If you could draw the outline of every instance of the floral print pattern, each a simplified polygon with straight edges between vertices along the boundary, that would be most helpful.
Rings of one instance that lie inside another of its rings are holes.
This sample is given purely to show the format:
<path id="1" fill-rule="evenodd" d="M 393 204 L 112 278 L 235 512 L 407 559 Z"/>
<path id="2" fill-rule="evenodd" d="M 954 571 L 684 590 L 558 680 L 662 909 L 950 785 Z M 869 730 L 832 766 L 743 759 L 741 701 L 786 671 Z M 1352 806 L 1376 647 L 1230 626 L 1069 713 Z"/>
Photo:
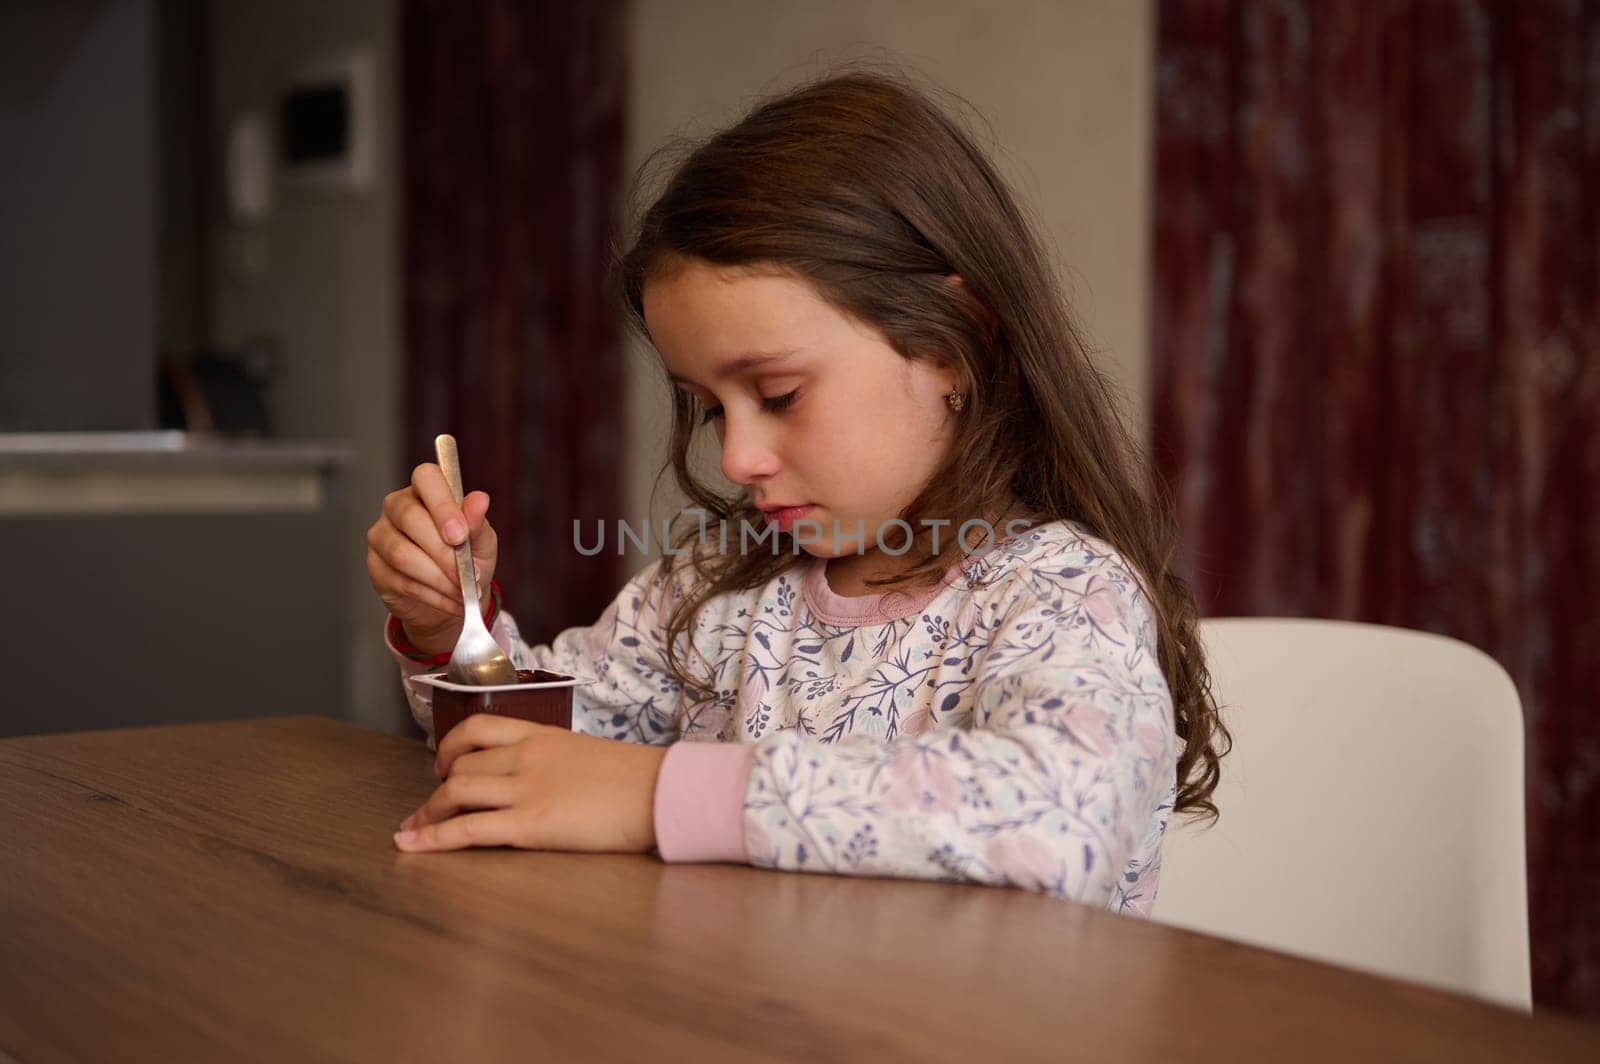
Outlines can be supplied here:
<path id="1" fill-rule="evenodd" d="M 716 741 L 756 744 L 743 815 L 746 850 L 755 865 L 801 871 L 938 879 L 1022 887 L 1125 913 L 1149 915 L 1159 878 L 1160 843 L 1175 798 L 1177 746 L 1170 693 L 1159 666 L 1149 602 L 1131 569 L 1112 548 L 1068 521 L 1037 525 L 968 560 L 927 603 L 901 617 L 855 624 L 823 621 L 804 592 L 809 558 L 759 588 L 721 596 L 706 604 L 692 631 L 695 672 L 715 678 L 709 692 L 687 692 L 665 666 L 665 621 L 684 596 L 693 571 L 660 558 L 634 576 L 594 625 L 566 630 L 545 647 L 524 644 L 506 613 L 499 627 L 518 665 L 593 677 L 574 694 L 574 727 L 584 732 L 637 742 Z M 425 694 L 408 689 L 414 714 L 429 726 Z"/>

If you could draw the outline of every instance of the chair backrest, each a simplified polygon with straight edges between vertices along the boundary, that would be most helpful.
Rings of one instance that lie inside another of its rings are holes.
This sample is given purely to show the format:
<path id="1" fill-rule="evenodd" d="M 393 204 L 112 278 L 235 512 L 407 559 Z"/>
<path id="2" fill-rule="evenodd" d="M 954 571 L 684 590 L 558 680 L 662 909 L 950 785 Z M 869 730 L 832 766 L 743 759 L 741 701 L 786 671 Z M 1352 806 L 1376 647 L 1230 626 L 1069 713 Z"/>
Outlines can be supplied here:
<path id="1" fill-rule="evenodd" d="M 1153 919 L 1270 948 L 1458 991 L 1528 1010 L 1531 1002 L 1524 823 L 1524 738 L 1520 703 L 1510 678 L 1493 659 L 1463 642 L 1422 632 L 1349 622 L 1269 619 L 1211 619 L 1200 623 L 1216 696 L 1235 741 L 1214 796 L 1221 818 L 1213 828 L 1174 817 L 1167 830 Z"/>

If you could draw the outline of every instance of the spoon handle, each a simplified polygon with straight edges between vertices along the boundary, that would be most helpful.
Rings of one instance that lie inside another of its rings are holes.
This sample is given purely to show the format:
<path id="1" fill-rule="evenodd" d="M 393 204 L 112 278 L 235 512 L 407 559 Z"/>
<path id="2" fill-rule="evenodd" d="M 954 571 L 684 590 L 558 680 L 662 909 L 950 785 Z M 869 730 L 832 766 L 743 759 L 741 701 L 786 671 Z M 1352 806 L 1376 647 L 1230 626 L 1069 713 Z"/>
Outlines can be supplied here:
<path id="1" fill-rule="evenodd" d="M 451 434 L 441 434 L 436 437 L 435 444 L 438 461 L 456 503 L 460 505 L 464 497 L 463 486 L 456 440 Z M 462 589 L 464 606 L 469 603 L 465 613 L 475 617 L 479 602 L 479 594 L 471 555 L 470 538 L 454 548 L 458 579 Z"/>

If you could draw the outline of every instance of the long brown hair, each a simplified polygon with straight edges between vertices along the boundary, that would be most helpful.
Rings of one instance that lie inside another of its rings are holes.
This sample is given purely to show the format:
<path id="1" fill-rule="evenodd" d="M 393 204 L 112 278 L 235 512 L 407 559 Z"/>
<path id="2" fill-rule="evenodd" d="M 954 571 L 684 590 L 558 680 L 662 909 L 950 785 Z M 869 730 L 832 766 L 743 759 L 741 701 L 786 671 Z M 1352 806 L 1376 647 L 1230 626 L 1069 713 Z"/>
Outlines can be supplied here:
<path id="1" fill-rule="evenodd" d="M 1070 519 L 1116 548 L 1140 576 L 1157 625 L 1159 661 L 1173 699 L 1176 731 L 1184 745 L 1178 758 L 1175 812 L 1216 819 L 1212 793 L 1231 739 L 1217 712 L 1197 631 L 1197 603 L 1174 567 L 1176 533 L 1171 504 L 1120 414 L 1115 392 L 1091 360 L 1035 233 L 1000 176 L 972 138 L 934 100 L 942 91 L 916 85 L 904 74 L 853 71 L 812 82 L 760 103 L 740 121 L 690 148 L 636 226 L 631 246 L 616 262 L 626 319 L 646 339 L 643 288 L 689 261 L 787 273 L 807 281 L 837 310 L 876 329 L 904 357 L 936 360 L 959 371 L 967 398 L 949 460 L 902 516 L 915 530 L 931 514 L 998 518 L 1018 501 L 1044 520 Z M 675 645 L 712 596 L 759 586 L 800 561 L 798 550 L 713 552 L 687 547 L 699 581 L 668 622 L 668 664 L 693 699 L 714 699 L 712 683 L 693 677 Z M 688 455 L 699 422 L 695 400 L 675 388 L 669 464 L 683 493 L 713 521 L 761 527 L 760 514 L 743 494 L 725 497 L 693 475 Z M 878 585 L 928 584 L 946 573 L 962 544 L 947 542 L 941 551 Z M 698 535 L 698 525 L 673 534 L 680 550 Z"/>

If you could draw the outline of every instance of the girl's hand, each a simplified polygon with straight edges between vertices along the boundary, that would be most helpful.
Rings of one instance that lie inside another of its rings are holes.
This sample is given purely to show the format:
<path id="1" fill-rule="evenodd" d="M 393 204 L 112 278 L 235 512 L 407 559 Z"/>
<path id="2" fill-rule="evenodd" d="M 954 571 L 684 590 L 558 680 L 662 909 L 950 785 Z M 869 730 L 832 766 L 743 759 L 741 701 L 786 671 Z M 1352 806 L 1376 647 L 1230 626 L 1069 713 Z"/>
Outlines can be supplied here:
<path id="1" fill-rule="evenodd" d="M 404 851 L 442 851 L 474 846 L 513 846 L 518 848 L 599 852 L 647 852 L 654 848 L 653 792 L 666 749 L 599 738 L 491 714 L 473 714 L 451 730 L 439 747 L 435 772 L 446 780 L 422 806 L 402 823 L 396 846 Z"/>
<path id="2" fill-rule="evenodd" d="M 497 555 L 497 536 L 485 518 L 490 497 L 479 490 L 466 495 L 458 508 L 439 465 L 427 463 L 415 467 L 410 485 L 386 496 L 378 519 L 368 531 L 367 567 L 372 585 L 390 613 L 400 620 L 411 643 L 427 654 L 452 650 L 465 616 L 452 547 L 468 537 L 479 575 L 480 609 L 488 608 Z"/>

